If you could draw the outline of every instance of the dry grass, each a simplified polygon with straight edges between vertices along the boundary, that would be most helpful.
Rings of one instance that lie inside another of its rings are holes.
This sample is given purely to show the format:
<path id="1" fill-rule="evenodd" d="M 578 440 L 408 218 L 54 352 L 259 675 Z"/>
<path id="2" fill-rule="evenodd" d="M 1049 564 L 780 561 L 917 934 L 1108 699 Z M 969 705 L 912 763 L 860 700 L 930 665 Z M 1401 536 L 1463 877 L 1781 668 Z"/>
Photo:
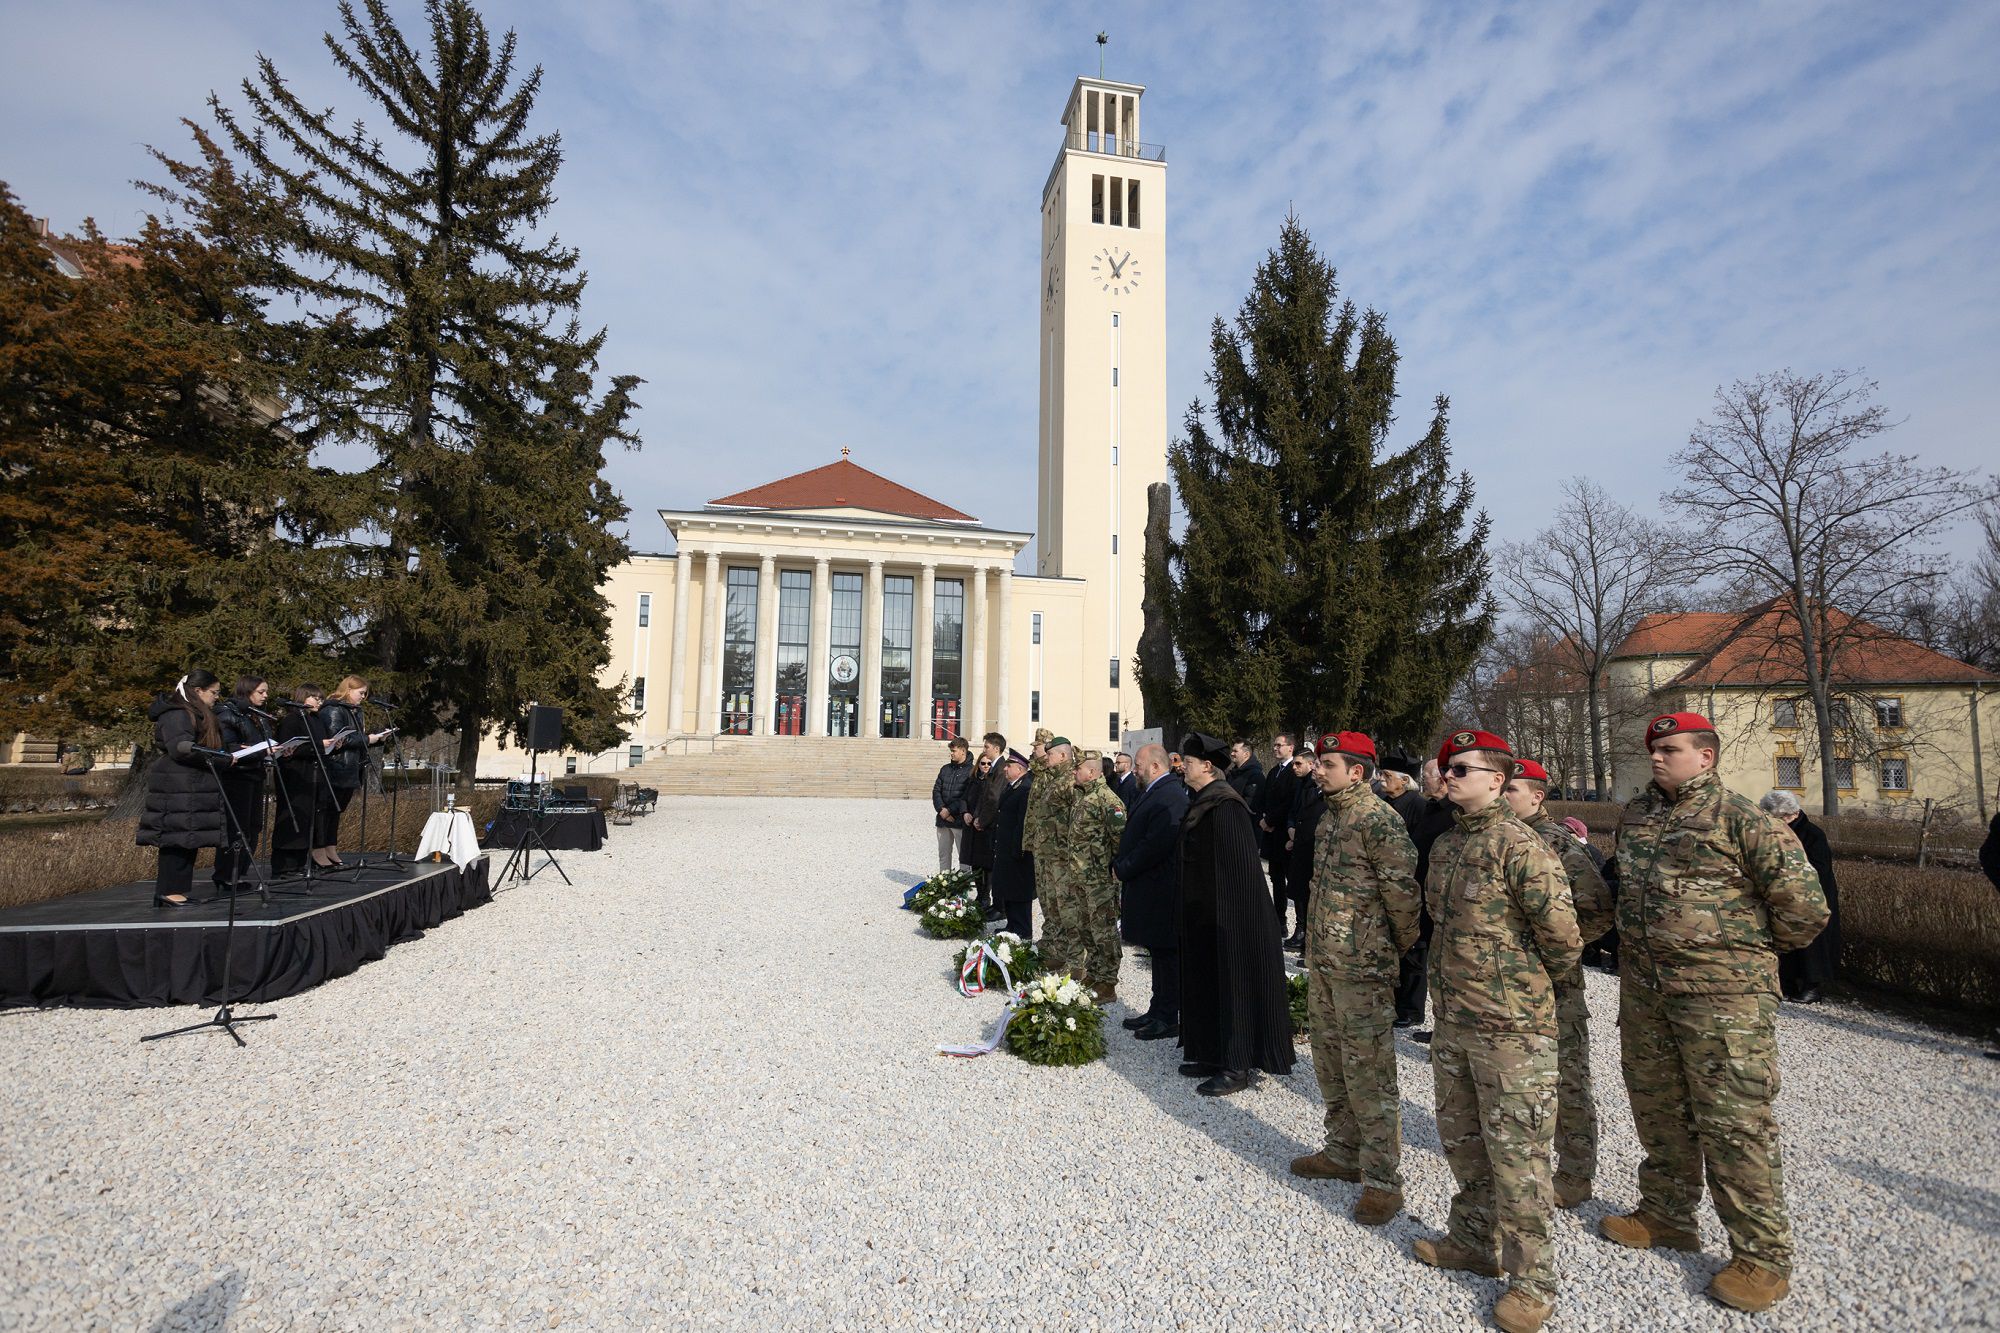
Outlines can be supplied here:
<path id="1" fill-rule="evenodd" d="M 0 909 L 42 902 L 101 887 L 151 879 L 158 863 L 155 848 L 136 846 L 137 819 L 104 819 L 41 829 L 27 828 L 0 832 Z M 406 853 L 414 850 L 431 809 L 421 793 L 406 793 L 399 803 L 394 845 Z M 376 851 L 390 846 L 387 801 L 371 796 L 369 815 L 369 844 Z M 481 829 L 498 810 L 502 794 L 496 791 L 479 791 L 465 805 Z M 343 814 L 341 846 L 359 848 L 361 806 L 358 801 Z M 213 853 L 200 854 L 198 869 L 213 865 Z"/>
<path id="2" fill-rule="evenodd" d="M 52 767 L 7 765 L 0 767 L 0 807 L 16 801 L 40 802 L 66 796 L 79 796 L 105 801 L 115 798 L 126 781 L 127 771 L 124 767 L 98 768 L 82 775 L 64 776 Z"/>
<path id="3" fill-rule="evenodd" d="M 1835 856 L 1915 860 L 1921 824 L 1919 820 L 1865 815 L 1840 815 L 1813 819 L 1826 833 Z M 1927 841 L 1929 855 L 1952 864 L 1972 865 L 1986 832 L 1983 825 L 1969 819 L 1941 816 L 1933 821 Z M 1622 803 L 1551 801 L 1546 808 L 1558 819 L 1575 816 L 1594 834 L 1608 835 L 1617 828 L 1623 809 Z"/>
<path id="4" fill-rule="evenodd" d="M 1972 1014 L 2000 1014 L 2000 895 L 1979 872 L 1864 860 L 1843 860 L 1838 867 L 1843 975 L 1849 979 Z"/>

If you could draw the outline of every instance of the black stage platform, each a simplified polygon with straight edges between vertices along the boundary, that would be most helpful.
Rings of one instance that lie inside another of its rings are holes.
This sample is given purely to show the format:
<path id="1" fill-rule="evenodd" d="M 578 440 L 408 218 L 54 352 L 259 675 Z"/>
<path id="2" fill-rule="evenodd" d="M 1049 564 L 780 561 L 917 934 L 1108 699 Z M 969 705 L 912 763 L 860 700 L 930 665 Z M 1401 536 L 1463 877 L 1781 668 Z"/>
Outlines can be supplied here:
<path id="1" fill-rule="evenodd" d="M 256 1003 L 288 997 L 382 957 L 390 947 L 491 900 L 488 859 L 481 856 L 462 871 L 447 862 L 369 870 L 353 882 L 315 880 L 312 897 L 276 896 L 266 905 L 251 891 L 240 896 L 231 959 L 231 996 L 220 994 L 227 902 L 173 909 L 154 909 L 151 881 L 128 884 L 0 912 L 0 1008 L 57 1005 L 129 1008 L 184 1004 Z M 204 872 L 196 878 L 196 895 L 210 892 Z M 296 880 L 276 887 L 302 888 Z"/>

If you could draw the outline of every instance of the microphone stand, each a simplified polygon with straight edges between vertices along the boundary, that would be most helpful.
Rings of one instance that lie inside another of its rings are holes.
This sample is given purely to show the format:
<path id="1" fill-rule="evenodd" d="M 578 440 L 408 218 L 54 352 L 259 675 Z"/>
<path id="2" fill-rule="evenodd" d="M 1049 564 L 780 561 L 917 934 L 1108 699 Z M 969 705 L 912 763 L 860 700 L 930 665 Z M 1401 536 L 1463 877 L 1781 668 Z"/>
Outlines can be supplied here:
<path id="1" fill-rule="evenodd" d="M 311 857 L 313 846 L 312 839 L 318 834 L 317 821 L 323 792 L 330 792 L 332 788 L 323 739 L 313 735 L 310 712 L 305 714 L 306 739 L 314 756 L 320 780 L 314 787 L 311 806 L 311 826 L 308 831 L 308 852 L 304 874 L 308 886 L 319 880 L 347 883 L 353 883 L 353 877 L 344 878 L 325 873 L 325 867 L 318 867 Z M 315 875 L 316 868 L 323 872 Z M 336 827 L 336 847 L 338 839 Z"/>
<path id="2" fill-rule="evenodd" d="M 387 853 L 382 861 L 370 865 L 366 834 L 369 797 L 368 769 L 373 761 L 365 710 L 370 701 L 366 700 L 354 708 L 361 725 L 363 748 L 363 778 L 361 792 L 362 809 L 361 822 L 361 849 L 357 856 L 357 866 L 362 869 L 388 870 L 399 876 L 407 865 L 395 850 L 397 822 L 399 807 L 397 788 L 387 788 L 391 806 L 391 829 Z M 396 751 L 399 757 L 401 753 L 399 729 L 387 728 L 388 735 L 396 740 Z M 386 768 L 380 770 L 383 783 L 387 787 Z M 389 706 L 376 703 L 381 709 Z"/>
<path id="3" fill-rule="evenodd" d="M 221 1004 L 213 1018 L 174 1029 L 141 1037 L 142 1044 L 216 1027 L 228 1033 L 240 1048 L 248 1045 L 236 1030 L 236 1024 L 275 1019 L 274 1013 L 238 1017 L 233 1013 L 231 1000 L 232 980 L 233 939 L 242 869 L 250 853 L 241 825 L 230 803 L 217 767 L 217 759 L 230 759 L 229 752 L 195 746 L 192 751 L 203 756 L 223 809 L 229 839 L 227 850 L 232 858 L 232 873 L 226 895 L 228 903 L 223 948 Z"/>

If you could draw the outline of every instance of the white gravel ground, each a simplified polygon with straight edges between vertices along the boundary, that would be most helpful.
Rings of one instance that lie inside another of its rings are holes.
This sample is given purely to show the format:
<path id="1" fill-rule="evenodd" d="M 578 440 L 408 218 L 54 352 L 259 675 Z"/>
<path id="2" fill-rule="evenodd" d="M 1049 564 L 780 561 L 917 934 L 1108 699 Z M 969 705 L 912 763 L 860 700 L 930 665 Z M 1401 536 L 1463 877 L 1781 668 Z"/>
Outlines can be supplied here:
<path id="1" fill-rule="evenodd" d="M 196 1011 L 0 1013 L 0 1329 L 784 1326 L 819 1330 L 938 1325 L 1006 1330 L 1151 1327 L 1469 1328 L 1481 1325 L 1499 1284 L 1425 1269 L 1408 1256 L 1411 1238 L 1438 1230 L 1449 1199 L 1421 1046 L 1402 1048 L 1409 1215 L 1376 1233 L 1347 1220 L 1355 1186 L 1293 1180 L 1285 1162 L 1317 1143 L 1320 1109 L 1309 1062 L 1236 1098 L 1205 1101 L 1176 1072 L 1172 1044 L 1130 1041 L 1110 1011 L 1111 1058 L 1084 1070 L 1037 1070 L 1003 1054 L 966 1062 L 934 1056 L 934 1043 L 982 1036 L 1000 1001 L 959 998 L 947 983 L 950 944 L 924 939 L 897 900 L 935 856 L 923 803 L 675 798 L 592 855 L 566 855 L 574 890 L 546 875 L 346 978 L 275 1006 L 241 1052 L 217 1033 L 141 1047 L 136 1039 Z M 1633 1202 L 1637 1155 L 1616 1064 L 1615 982 L 1590 977 L 1605 1145 L 1600 1200 L 1557 1220 L 1564 1291 L 1553 1328 L 1986 1328 L 2000 1311 L 2000 1068 L 1967 1043 L 1856 1009 L 1787 1010 L 1782 1037 L 1788 1188 L 1801 1251 L 1793 1298 L 1761 1320 L 1727 1314 L 1700 1294 L 1727 1251 L 1711 1213 L 1702 1256 L 1633 1255 L 1594 1238 L 1597 1217 Z M 1144 1003 L 1148 975 L 1128 960 L 1125 994 Z"/>

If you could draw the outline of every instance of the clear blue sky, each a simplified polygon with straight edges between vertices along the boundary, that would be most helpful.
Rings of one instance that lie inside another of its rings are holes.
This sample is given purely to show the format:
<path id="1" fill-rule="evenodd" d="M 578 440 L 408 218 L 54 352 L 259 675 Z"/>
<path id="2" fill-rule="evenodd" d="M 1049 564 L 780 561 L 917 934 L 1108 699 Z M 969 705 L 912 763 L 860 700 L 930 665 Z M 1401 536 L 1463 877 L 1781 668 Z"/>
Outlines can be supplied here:
<path id="1" fill-rule="evenodd" d="M 538 124 L 562 132 L 567 158 L 554 225 L 591 271 L 587 318 L 610 328 L 605 369 L 643 375 L 642 452 L 611 461 L 640 550 L 666 544 L 653 509 L 684 506 L 828 461 L 849 445 L 857 461 L 1003 526 L 1034 525 L 1038 205 L 1071 78 L 1096 69 L 1095 31 L 1111 31 L 1107 74 L 1148 85 L 1144 128 L 1169 159 L 1169 416 L 1203 393 L 1209 321 L 1234 310 L 1288 208 L 1298 211 L 1357 302 L 1382 309 L 1402 348 L 1402 441 L 1421 432 L 1433 393 L 1452 396 L 1454 446 L 1503 538 L 1542 527 L 1559 479 L 1585 473 L 1644 508 L 1666 482 L 1664 463 L 1723 382 L 1767 370 L 1865 367 L 1901 424 L 1889 443 L 1934 463 L 1976 467 L 1994 457 L 2000 353 L 2000 7 L 1989 3 L 1712 3 L 1280 6 L 663 3 L 490 1 L 489 23 L 519 29 L 522 57 L 546 69 Z M 0 114 L 10 129 L 0 171 L 30 212 L 127 234 L 139 223 L 146 143 L 178 148 L 211 88 L 232 101 L 257 52 L 271 54 L 312 103 L 368 114 L 317 44 L 335 9 L 320 0 L 3 3 Z M 423 26 L 414 0 L 391 0 L 414 38 Z"/>

